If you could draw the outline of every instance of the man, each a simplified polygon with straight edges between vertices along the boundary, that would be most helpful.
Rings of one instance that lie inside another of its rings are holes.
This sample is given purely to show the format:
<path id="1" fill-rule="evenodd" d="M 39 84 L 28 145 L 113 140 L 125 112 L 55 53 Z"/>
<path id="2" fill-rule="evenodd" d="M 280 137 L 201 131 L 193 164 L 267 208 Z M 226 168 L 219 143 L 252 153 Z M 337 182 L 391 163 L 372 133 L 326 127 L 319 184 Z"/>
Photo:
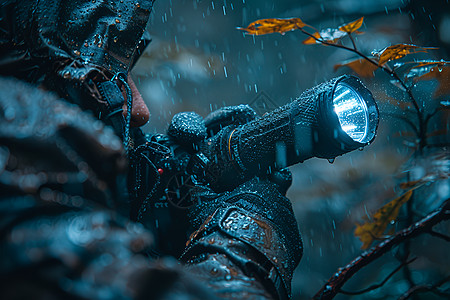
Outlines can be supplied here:
<path id="1" fill-rule="evenodd" d="M 0 75 L 13 77 L 0 79 L 0 123 L 1 249 L 1 291 L 3 299 L 41 298 L 106 299 L 149 299 L 183 297 L 196 299 L 215 298 L 289 298 L 292 274 L 302 255 L 301 241 L 289 200 L 281 194 L 286 190 L 266 179 L 257 178 L 219 195 L 207 186 L 198 183 L 193 193 L 197 202 L 186 216 L 194 230 L 180 259 L 185 264 L 182 268 L 169 259 L 148 258 L 159 245 L 155 244 L 155 234 L 130 221 L 128 210 L 141 209 L 162 176 L 155 167 L 158 163 L 158 156 L 150 157 L 146 166 L 136 166 L 135 159 L 142 147 L 150 151 L 152 146 L 165 147 L 163 141 L 146 137 L 137 128 L 148 121 L 149 111 L 129 75 L 130 70 L 148 42 L 144 34 L 153 1 L 50 1 L 10 0 L 1 3 L 0 38 Z M 180 126 L 179 119 L 172 122 L 174 130 L 166 140 L 191 152 L 185 138 L 198 138 L 187 134 L 193 128 Z M 133 166 L 131 175 L 140 178 L 139 187 L 133 179 L 129 196 L 126 190 L 127 164 Z M 141 177 L 142 167 L 155 171 L 153 177 Z M 111 126 L 105 127 L 96 118 Z M 60 101 L 58 97 L 78 106 Z"/>

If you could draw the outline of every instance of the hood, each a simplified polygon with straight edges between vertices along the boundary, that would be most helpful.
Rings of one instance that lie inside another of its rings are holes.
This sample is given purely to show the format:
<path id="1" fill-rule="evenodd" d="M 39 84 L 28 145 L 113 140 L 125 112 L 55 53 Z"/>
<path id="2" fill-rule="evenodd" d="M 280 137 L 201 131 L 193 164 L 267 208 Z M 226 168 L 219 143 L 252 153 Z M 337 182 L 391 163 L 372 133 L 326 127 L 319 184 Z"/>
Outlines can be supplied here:
<path id="1" fill-rule="evenodd" d="M 0 74 L 17 77 L 30 82 L 38 83 L 44 81 L 46 76 L 56 72 L 64 78 L 83 80 L 90 73 L 94 71 L 110 76 L 119 72 L 127 74 L 149 41 L 145 31 L 154 0 L 122 0 L 118 1 L 104 0 L 76 0 L 68 1 L 46 0 L 11 0 L 2 2 L 0 13 Z"/>

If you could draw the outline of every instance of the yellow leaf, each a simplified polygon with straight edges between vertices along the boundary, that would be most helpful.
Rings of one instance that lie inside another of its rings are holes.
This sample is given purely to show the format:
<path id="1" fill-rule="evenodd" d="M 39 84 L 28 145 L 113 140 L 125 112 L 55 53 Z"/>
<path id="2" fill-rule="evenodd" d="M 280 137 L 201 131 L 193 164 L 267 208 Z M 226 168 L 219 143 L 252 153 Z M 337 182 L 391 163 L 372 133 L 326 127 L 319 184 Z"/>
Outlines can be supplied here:
<path id="1" fill-rule="evenodd" d="M 335 72 L 338 68 L 345 66 L 349 67 L 350 68 L 361 77 L 370 77 L 374 76 L 374 72 L 378 67 L 378 66 L 374 64 L 363 58 L 358 58 L 360 59 L 356 59 L 344 62 L 340 64 L 336 64 L 334 67 Z"/>
<path id="2" fill-rule="evenodd" d="M 239 27 L 236 29 L 244 30 L 247 34 L 260 35 L 273 33 L 277 33 L 283 34 L 290 31 L 302 28 L 308 25 L 303 22 L 300 18 L 290 18 L 286 19 L 274 18 L 269 18 L 267 19 L 261 19 L 253 22 L 249 24 L 246 28 Z"/>
<path id="3" fill-rule="evenodd" d="M 310 37 L 303 41 L 303 44 L 308 45 L 319 43 L 321 43 L 315 39 L 320 39 L 321 37 L 319 33 L 320 32 L 316 32 L 312 35 L 315 37 Z"/>
<path id="4" fill-rule="evenodd" d="M 413 192 L 413 188 L 399 197 L 393 200 L 386 204 L 377 211 L 374 215 L 372 219 L 363 224 L 357 224 L 354 235 L 359 237 L 359 239 L 363 242 L 362 249 L 367 249 L 372 243 L 376 239 L 382 237 L 388 225 L 397 218 L 400 209 L 402 205 L 408 201 L 411 197 Z"/>
<path id="5" fill-rule="evenodd" d="M 364 17 L 362 17 L 354 21 L 343 25 L 338 28 L 341 31 L 348 33 L 352 33 L 359 29 L 362 25 Z"/>
<path id="6" fill-rule="evenodd" d="M 379 57 L 379 66 L 382 66 L 389 61 L 400 59 L 409 54 L 423 52 L 427 53 L 427 50 L 438 49 L 430 47 L 421 47 L 413 45 L 405 44 L 395 44 L 397 45 L 390 46 L 382 50 L 372 52 L 372 55 Z"/>

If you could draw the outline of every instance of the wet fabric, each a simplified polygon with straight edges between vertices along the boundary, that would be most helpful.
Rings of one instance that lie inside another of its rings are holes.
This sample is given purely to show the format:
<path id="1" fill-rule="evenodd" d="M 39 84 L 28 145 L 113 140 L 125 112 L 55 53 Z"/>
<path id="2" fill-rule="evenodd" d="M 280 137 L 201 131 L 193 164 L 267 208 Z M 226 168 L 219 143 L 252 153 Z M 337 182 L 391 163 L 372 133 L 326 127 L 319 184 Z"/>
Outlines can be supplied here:
<path id="1" fill-rule="evenodd" d="M 0 50 L 2 54 L 0 62 L 0 74 L 7 75 L 12 75 L 30 82 L 40 82 L 53 69 L 63 69 L 58 73 L 65 78 L 71 77 L 80 79 L 86 76 L 91 71 L 99 69 L 103 72 L 114 74 L 120 72 L 127 73 L 150 40 L 144 34 L 153 3 L 153 0 L 125 1 L 93 0 L 73 1 L 48 0 L 44 1 L 22 0 L 11 0 L 2 2 L 0 25 Z"/>
<path id="2" fill-rule="evenodd" d="M 191 242 L 190 252 L 183 256 L 189 265 L 183 270 L 174 260 L 148 259 L 155 242 L 154 235 L 140 224 L 132 222 L 126 216 L 121 177 L 127 172 L 127 164 L 120 141 L 109 127 L 78 108 L 32 86 L 16 80 L 0 78 L 0 87 L 4 92 L 0 94 L 0 193 L 0 251 L 5 254 L 0 258 L 0 288 L 5 299 L 12 297 L 27 298 L 39 297 L 57 299 L 163 299 L 180 294 L 186 299 L 243 298 L 271 299 L 275 294 L 269 276 L 274 263 L 261 253 L 279 257 L 281 263 L 289 263 L 290 259 L 285 257 L 286 249 L 279 246 L 285 238 L 277 238 L 275 232 L 273 241 L 266 240 L 272 229 L 268 228 L 262 239 L 272 244 L 271 252 L 261 251 L 238 238 L 242 232 L 239 228 L 229 227 L 230 232 L 212 232 L 207 236 Z M 251 234 L 257 231 L 262 222 L 247 229 L 248 238 L 260 238 Z M 200 215 L 206 218 L 210 210 L 206 210 Z"/>
<path id="3" fill-rule="evenodd" d="M 176 295 L 182 295 L 187 299 L 214 299 L 212 295 L 201 286 L 200 280 L 185 272 L 174 258 L 152 260 L 147 256 L 154 244 L 153 234 L 138 223 L 131 222 L 126 213 L 126 194 L 120 187 L 125 188 L 124 176 L 127 170 L 127 162 L 119 139 L 110 128 L 77 107 L 55 97 L 28 84 L 9 78 L 0 78 L 0 171 L 0 290 L 1 299 L 102 299 L 107 300 L 130 299 L 170 299 Z"/>
<path id="4" fill-rule="evenodd" d="M 290 285 L 294 271 L 301 259 L 303 252 L 302 241 L 289 199 L 280 194 L 276 185 L 265 179 L 254 178 L 230 192 L 219 194 L 204 186 L 198 186 L 192 193 L 194 201 L 198 203 L 189 209 L 190 220 L 194 228 L 199 228 L 191 237 L 187 253 L 198 243 L 202 244 L 201 239 L 215 232 L 221 232 L 247 244 L 265 257 L 270 267 L 265 267 L 268 276 L 272 267 L 277 270 L 273 283 L 279 297 L 284 299 L 283 295 L 290 297 Z M 253 262 L 259 265 L 268 265 L 260 259 Z M 215 240 L 209 244 L 216 244 Z M 247 258 L 246 263 L 251 261 Z"/>

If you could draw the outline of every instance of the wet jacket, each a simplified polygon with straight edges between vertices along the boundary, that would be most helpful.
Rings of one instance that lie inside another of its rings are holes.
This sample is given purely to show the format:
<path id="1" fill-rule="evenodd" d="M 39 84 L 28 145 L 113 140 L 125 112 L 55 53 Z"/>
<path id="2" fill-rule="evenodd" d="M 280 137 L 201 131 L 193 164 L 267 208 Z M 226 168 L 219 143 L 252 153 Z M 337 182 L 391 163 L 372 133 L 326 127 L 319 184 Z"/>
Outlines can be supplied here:
<path id="1" fill-rule="evenodd" d="M 279 225 L 283 213 L 292 214 L 289 201 L 277 192 L 272 183 L 256 182 L 223 195 L 199 190 L 198 196 L 211 205 L 195 207 L 192 220 L 197 229 L 188 242 L 182 258 L 186 266 L 182 269 L 172 261 L 150 259 L 154 235 L 140 225 L 129 220 L 127 210 L 126 176 L 128 163 L 119 140 L 110 128 L 78 108 L 61 101 L 55 96 L 37 89 L 37 85 L 56 92 L 58 96 L 96 113 L 103 100 L 96 84 L 108 80 L 118 73 L 128 73 L 146 43 L 144 32 L 153 1 L 2 1 L 0 28 L 0 75 L 14 77 L 33 84 L 29 85 L 15 79 L 0 79 L 0 211 L 1 217 L 0 232 L 2 255 L 0 259 L 2 293 L 5 299 L 21 299 L 36 295 L 59 298 L 90 299 L 166 298 L 170 295 L 182 294 L 194 299 L 215 298 L 289 298 L 292 273 L 301 256 L 301 242 L 295 222 L 291 217 L 286 228 Z M 256 209 L 264 198 L 283 202 L 282 208 L 274 212 Z"/>
<path id="2" fill-rule="evenodd" d="M 78 104 L 84 109 L 96 110 L 98 103 L 102 101 L 95 83 L 110 79 L 116 74 L 121 72 L 127 74 L 149 42 L 149 38 L 145 31 L 153 3 L 149 0 L 137 1 L 117 1 L 95 0 L 66 1 L 54 0 L 39 1 L 29 0 L 7 0 L 1 2 L 0 37 L 0 75 L 16 77 L 42 86 L 57 93 L 66 100 Z"/>

